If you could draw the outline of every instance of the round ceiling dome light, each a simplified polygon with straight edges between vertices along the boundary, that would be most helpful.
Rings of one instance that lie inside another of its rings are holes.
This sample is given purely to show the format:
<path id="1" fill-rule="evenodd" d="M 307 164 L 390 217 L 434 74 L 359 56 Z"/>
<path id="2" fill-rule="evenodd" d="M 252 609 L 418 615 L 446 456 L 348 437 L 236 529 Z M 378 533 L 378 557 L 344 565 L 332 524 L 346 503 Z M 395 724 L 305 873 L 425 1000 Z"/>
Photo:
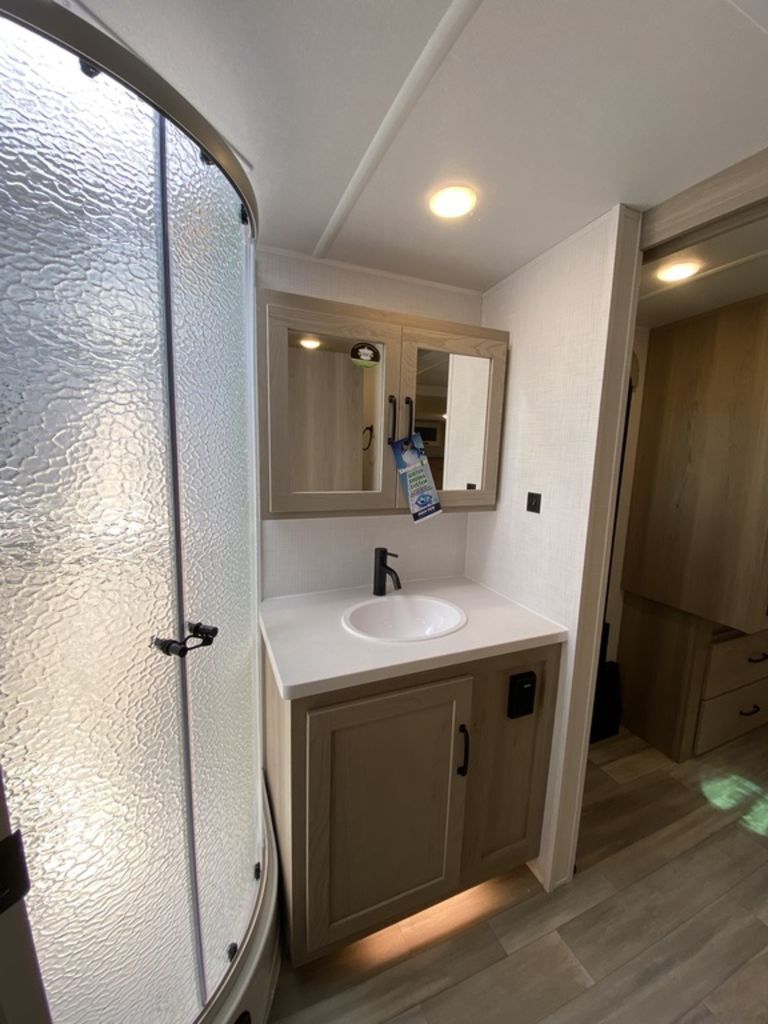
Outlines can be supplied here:
<path id="1" fill-rule="evenodd" d="M 455 185 L 440 189 L 431 195 L 429 202 L 430 209 L 437 217 L 453 219 L 467 215 L 474 209 L 477 201 L 477 192 L 469 186 Z"/>
<path id="2" fill-rule="evenodd" d="M 684 280 L 693 276 L 701 269 L 701 263 L 693 261 L 683 261 L 668 264 L 658 270 L 656 275 L 658 279 L 664 282 L 676 282 Z"/>
<path id="3" fill-rule="evenodd" d="M 300 339 L 300 345 L 304 348 L 310 350 L 314 350 L 320 347 L 321 343 L 318 338 L 311 336 L 307 336 Z"/>

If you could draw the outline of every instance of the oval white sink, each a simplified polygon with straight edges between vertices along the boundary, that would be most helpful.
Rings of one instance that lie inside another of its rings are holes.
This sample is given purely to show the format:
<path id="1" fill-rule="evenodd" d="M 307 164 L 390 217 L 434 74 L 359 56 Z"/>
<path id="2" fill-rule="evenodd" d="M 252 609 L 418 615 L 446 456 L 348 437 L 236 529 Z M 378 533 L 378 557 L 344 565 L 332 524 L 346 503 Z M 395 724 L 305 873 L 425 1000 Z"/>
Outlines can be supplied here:
<path id="1" fill-rule="evenodd" d="M 381 597 L 373 598 L 349 608 L 342 616 L 342 625 L 351 633 L 365 639 L 388 642 L 412 642 L 437 638 L 456 631 L 463 627 L 467 620 L 466 614 L 457 606 L 444 600 L 424 595 L 411 595 L 397 593 Z"/>

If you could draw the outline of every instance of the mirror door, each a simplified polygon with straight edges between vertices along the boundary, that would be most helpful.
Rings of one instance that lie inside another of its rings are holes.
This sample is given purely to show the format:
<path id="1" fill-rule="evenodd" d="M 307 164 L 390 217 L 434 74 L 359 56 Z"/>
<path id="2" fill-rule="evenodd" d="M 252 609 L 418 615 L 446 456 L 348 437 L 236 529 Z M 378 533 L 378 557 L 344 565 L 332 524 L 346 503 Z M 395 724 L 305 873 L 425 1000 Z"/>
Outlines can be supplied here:
<path id="1" fill-rule="evenodd" d="M 421 434 L 442 505 L 480 506 L 493 504 L 498 461 L 506 343 L 497 340 L 404 327 L 403 336 L 400 392 L 402 400 L 399 436 L 405 436 L 411 427 Z M 405 507 L 405 499 L 398 493 L 398 507 Z"/>
<path id="2" fill-rule="evenodd" d="M 396 478 L 388 443 L 397 429 L 401 327 L 353 317 L 267 306 L 267 319 L 270 387 L 269 392 L 270 457 L 269 478 L 270 509 L 274 512 L 332 511 L 394 509 Z"/>

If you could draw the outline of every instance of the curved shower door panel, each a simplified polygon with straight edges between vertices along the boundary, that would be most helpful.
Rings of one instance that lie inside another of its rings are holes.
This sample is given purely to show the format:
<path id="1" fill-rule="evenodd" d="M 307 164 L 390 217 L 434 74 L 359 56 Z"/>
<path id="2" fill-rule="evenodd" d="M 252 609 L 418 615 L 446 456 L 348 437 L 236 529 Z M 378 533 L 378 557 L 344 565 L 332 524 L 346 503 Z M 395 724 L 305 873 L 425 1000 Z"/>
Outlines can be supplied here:
<path id="1" fill-rule="evenodd" d="M 168 213 L 184 591 L 187 618 L 219 627 L 214 644 L 187 656 L 193 808 L 201 930 L 208 992 L 214 991 L 228 968 L 231 944 L 240 943 L 252 913 L 258 889 L 256 866 L 260 850 L 259 763 L 257 752 L 255 669 L 257 628 L 255 618 L 254 569 L 253 440 L 252 345 L 248 310 L 254 293 L 249 278 L 249 233 L 241 220 L 241 200 L 220 170 L 204 160 L 198 147 L 172 125 L 167 123 Z"/>
<path id="2" fill-rule="evenodd" d="M 55 1024 L 187 1024 L 199 1011 L 186 840 L 178 660 L 150 648 L 150 634 L 174 636 L 176 624 L 170 509 L 155 113 L 105 74 L 86 77 L 74 55 L 0 18 L 0 307 L 3 335 L 0 351 L 0 424 L 2 448 L 0 553 L 4 572 L 0 712 L 0 750 L 12 822 L 23 831 L 32 882 L 27 906 Z"/>

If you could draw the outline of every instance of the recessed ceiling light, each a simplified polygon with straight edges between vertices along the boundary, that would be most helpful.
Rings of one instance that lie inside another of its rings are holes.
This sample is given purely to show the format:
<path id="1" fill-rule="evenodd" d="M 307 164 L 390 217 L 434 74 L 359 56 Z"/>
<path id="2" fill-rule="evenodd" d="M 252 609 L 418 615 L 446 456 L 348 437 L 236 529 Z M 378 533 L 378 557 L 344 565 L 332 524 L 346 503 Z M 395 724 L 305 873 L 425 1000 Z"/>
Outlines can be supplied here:
<path id="1" fill-rule="evenodd" d="M 662 281 L 667 282 L 675 282 L 684 280 L 696 274 L 701 268 L 701 263 L 693 261 L 682 261 L 668 264 L 657 271 L 657 278 Z"/>
<path id="2" fill-rule="evenodd" d="M 304 349 L 314 350 L 320 347 L 321 343 L 319 339 L 311 336 L 307 336 L 300 339 L 300 344 Z"/>
<path id="3" fill-rule="evenodd" d="M 450 186 L 437 191 L 430 197 L 429 206 L 434 215 L 444 218 L 455 218 L 464 216 L 473 210 L 477 201 L 477 194 L 474 189 L 467 186 Z"/>

